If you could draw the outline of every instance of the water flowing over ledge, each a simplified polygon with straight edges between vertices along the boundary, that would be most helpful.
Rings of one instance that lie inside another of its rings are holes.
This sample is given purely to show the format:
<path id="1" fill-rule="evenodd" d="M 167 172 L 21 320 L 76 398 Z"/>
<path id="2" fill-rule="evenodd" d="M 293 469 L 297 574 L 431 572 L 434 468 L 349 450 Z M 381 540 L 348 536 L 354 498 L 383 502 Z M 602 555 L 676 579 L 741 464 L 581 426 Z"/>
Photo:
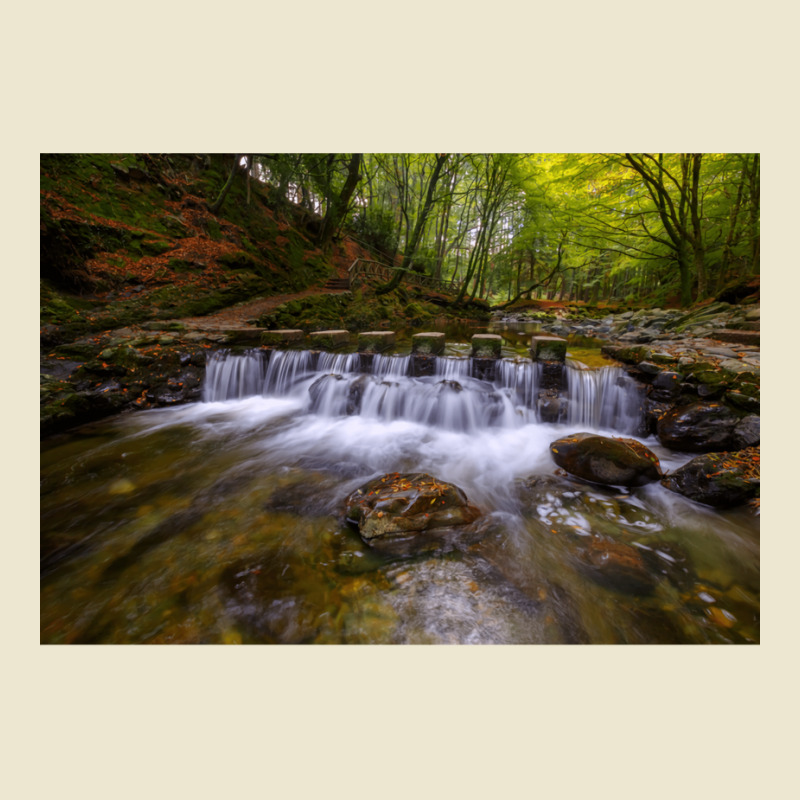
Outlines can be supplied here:
<path id="1" fill-rule="evenodd" d="M 375 355 L 366 365 L 359 353 L 337 354 L 308 351 L 253 350 L 239 355 L 221 349 L 209 356 L 203 393 L 204 402 L 219 402 L 257 396 L 305 400 L 305 411 L 331 417 L 353 415 L 386 421 L 406 420 L 459 432 L 470 432 L 492 427 L 511 428 L 542 421 L 536 404 L 542 385 L 542 364 L 523 358 L 499 359 L 494 382 L 473 378 L 473 358 L 438 356 L 432 377 L 410 377 L 411 356 Z M 619 367 L 614 366 L 583 370 L 567 364 L 566 368 L 566 423 L 578 427 L 602 428 L 628 434 L 638 434 L 642 425 L 642 388 Z"/>

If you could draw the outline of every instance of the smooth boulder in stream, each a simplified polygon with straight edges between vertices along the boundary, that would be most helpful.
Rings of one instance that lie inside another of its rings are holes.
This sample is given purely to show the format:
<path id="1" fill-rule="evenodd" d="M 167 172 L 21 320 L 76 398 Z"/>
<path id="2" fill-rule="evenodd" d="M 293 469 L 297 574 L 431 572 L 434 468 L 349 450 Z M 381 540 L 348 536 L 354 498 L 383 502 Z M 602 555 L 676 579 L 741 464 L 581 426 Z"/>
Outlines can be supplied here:
<path id="1" fill-rule="evenodd" d="M 662 482 L 664 486 L 692 500 L 718 508 L 727 508 L 743 504 L 758 495 L 760 487 L 760 473 L 759 464 L 760 448 L 749 448 L 735 453 L 710 453 L 696 457 L 665 478 Z"/>
<path id="2" fill-rule="evenodd" d="M 345 516 L 348 522 L 357 526 L 362 539 L 373 548 L 402 553 L 429 549 L 450 540 L 456 534 L 481 516 L 480 510 L 470 504 L 464 492 L 455 485 L 443 482 L 426 473 L 390 473 L 369 481 L 350 495 L 345 502 Z"/>
<path id="3" fill-rule="evenodd" d="M 708 403 L 698 402 L 670 410 L 659 419 L 657 425 L 657 435 L 663 445 L 673 450 L 688 452 L 710 452 L 728 450 L 738 450 L 758 443 L 758 436 L 750 422 L 744 422 L 740 415 L 721 403 Z"/>
<path id="4" fill-rule="evenodd" d="M 550 450 L 555 463 L 567 472 L 578 477 L 595 483 L 618 486 L 640 486 L 661 478 L 660 464 L 654 453 L 636 440 L 625 438 L 612 438 L 583 432 L 564 437 L 551 443 Z"/>

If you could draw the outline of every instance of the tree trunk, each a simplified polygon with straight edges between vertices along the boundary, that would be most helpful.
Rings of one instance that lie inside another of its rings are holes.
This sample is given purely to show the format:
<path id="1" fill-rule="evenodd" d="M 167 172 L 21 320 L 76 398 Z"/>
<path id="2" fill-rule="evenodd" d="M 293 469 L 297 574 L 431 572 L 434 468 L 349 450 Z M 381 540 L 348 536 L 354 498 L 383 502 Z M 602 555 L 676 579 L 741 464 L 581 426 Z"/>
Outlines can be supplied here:
<path id="1" fill-rule="evenodd" d="M 209 210 L 214 214 L 218 213 L 233 183 L 238 167 L 241 154 L 235 154 L 233 164 L 226 182 L 214 203 L 209 206 Z"/>
<path id="2" fill-rule="evenodd" d="M 320 234 L 319 243 L 322 248 L 328 246 L 347 213 L 349 203 L 360 178 L 359 170 L 363 154 L 355 153 L 351 157 L 348 167 L 348 174 L 341 192 L 337 197 L 331 196 Z"/>
<path id="3" fill-rule="evenodd" d="M 421 235 L 432 206 L 436 186 L 442 169 L 447 159 L 447 154 L 436 155 L 436 162 L 428 184 L 425 201 L 403 255 L 402 265 L 404 270 L 410 270 L 413 265 L 413 261 Z M 402 280 L 403 272 L 397 269 L 392 280 L 376 289 L 376 294 L 384 294 L 397 288 Z"/>

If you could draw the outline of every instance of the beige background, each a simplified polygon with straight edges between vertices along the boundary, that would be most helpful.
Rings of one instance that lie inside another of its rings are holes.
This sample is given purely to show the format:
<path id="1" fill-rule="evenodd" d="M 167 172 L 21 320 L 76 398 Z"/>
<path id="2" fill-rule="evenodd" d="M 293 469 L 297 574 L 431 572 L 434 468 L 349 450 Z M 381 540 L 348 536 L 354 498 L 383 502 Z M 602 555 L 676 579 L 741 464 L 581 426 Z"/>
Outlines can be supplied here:
<path id="1" fill-rule="evenodd" d="M 784 796 L 796 782 L 788 770 L 796 754 L 797 664 L 794 578 L 798 532 L 793 463 L 780 453 L 797 446 L 796 379 L 778 358 L 796 332 L 797 312 L 796 21 L 770 4 L 676 2 L 644 10 L 642 3 L 564 4 L 548 9 L 504 3 L 306 3 L 283 7 L 141 2 L 117 7 L 106 3 L 46 4 L 8 13 L 3 53 L 5 174 L 3 196 L 4 340 L 10 364 L 4 367 L 4 632 L 3 773 L 10 797 L 113 798 L 379 796 L 686 798 Z M 762 644 L 757 647 L 249 647 L 42 647 L 38 645 L 36 387 L 38 153 L 56 151 L 434 151 L 757 150 L 763 154 L 765 393 Z"/>

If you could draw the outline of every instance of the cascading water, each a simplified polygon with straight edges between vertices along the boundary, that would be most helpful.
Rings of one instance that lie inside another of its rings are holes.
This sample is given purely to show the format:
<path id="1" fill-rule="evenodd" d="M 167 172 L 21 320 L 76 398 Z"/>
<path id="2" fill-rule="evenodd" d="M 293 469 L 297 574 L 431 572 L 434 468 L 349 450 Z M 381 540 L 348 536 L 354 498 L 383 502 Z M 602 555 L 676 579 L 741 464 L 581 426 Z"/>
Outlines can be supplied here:
<path id="1" fill-rule="evenodd" d="M 605 428 L 631 434 L 640 433 L 642 425 L 642 412 L 643 388 L 621 368 L 612 366 L 595 369 L 581 369 L 572 367 L 567 369 L 567 423 L 573 426 L 583 425 L 593 428 Z"/>
<path id="2" fill-rule="evenodd" d="M 209 357 L 203 399 L 207 402 L 241 399 L 249 396 L 290 397 L 306 400 L 306 410 L 327 416 L 358 415 L 386 421 L 404 419 L 448 430 L 469 432 L 488 427 L 515 427 L 536 421 L 536 406 L 541 380 L 541 365 L 528 359 L 499 359 L 494 383 L 471 378 L 472 358 L 463 357 L 438 357 L 433 377 L 409 378 L 411 356 L 374 355 L 370 373 L 362 373 L 360 354 L 315 353 L 311 351 L 273 351 L 266 363 L 263 351 L 252 351 L 239 355 L 220 350 Z M 641 390 L 620 368 L 580 369 L 567 366 L 568 423 L 573 426 L 606 429 L 635 434 L 641 426 Z"/>
<path id="3" fill-rule="evenodd" d="M 557 476 L 549 444 L 566 433 L 592 429 L 604 435 L 629 434 L 638 423 L 640 392 L 620 369 L 580 370 L 567 366 L 567 412 L 561 424 L 543 424 L 536 418 L 540 391 L 555 377 L 528 359 L 500 359 L 491 382 L 471 377 L 478 363 L 462 357 L 438 359 L 431 376 L 413 377 L 423 364 L 408 356 L 253 351 L 240 354 L 222 351 L 209 354 L 203 402 L 112 418 L 71 438 L 50 440 L 41 455 L 41 636 L 43 642 L 475 643 L 758 642 L 758 521 L 741 512 L 719 513 L 671 492 L 657 482 L 629 490 L 594 485 Z M 375 552 L 342 520 L 342 499 L 378 475 L 418 472 L 456 484 L 481 512 L 478 542 L 464 549 L 398 561 Z M 675 469 L 691 457 L 665 450 L 652 438 L 646 442 L 667 469 Z M 655 588 L 645 597 L 619 594 L 631 574 Z"/>

